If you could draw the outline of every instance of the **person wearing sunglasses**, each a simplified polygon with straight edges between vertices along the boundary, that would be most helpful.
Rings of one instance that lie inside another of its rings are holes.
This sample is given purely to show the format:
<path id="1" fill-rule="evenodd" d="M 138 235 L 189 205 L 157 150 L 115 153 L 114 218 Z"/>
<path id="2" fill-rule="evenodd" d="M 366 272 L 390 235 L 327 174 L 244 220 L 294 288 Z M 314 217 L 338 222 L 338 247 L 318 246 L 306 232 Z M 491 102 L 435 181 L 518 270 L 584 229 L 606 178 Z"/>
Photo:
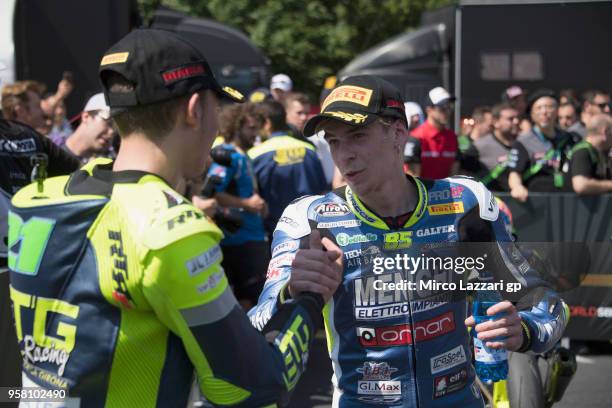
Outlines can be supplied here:
<path id="1" fill-rule="evenodd" d="M 89 99 L 81 115 L 81 122 L 73 134 L 67 138 L 62 146 L 80 159 L 84 163 L 95 157 L 103 157 L 107 155 L 115 134 L 110 115 L 110 109 L 105 101 L 103 93 L 98 93 Z"/>

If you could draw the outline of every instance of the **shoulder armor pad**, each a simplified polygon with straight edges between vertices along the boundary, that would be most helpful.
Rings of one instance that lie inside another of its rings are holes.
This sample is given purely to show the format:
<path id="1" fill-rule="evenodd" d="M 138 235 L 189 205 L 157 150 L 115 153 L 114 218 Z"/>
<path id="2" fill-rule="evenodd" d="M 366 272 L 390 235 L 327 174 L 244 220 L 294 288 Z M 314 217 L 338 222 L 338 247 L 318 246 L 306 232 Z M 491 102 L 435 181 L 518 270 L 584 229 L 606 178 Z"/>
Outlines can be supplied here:
<path id="1" fill-rule="evenodd" d="M 141 184 L 141 189 L 132 187 L 120 190 L 116 185 L 112 199 L 118 198 L 130 221 L 139 234 L 142 245 L 149 249 L 155 250 L 160 249 L 189 236 L 200 233 L 212 233 L 219 241 L 223 236 L 221 230 L 201 211 L 195 207 L 187 200 L 171 189 L 156 183 Z M 147 204 L 142 206 L 132 206 L 133 202 L 139 202 L 137 197 L 148 197 Z"/>
<path id="2" fill-rule="evenodd" d="M 319 195 L 317 196 L 307 196 L 300 199 L 287 206 L 277 224 L 275 231 L 281 231 L 293 239 L 298 239 L 310 234 L 311 229 L 308 217 L 308 209 L 312 203 L 323 196 Z"/>
<path id="3" fill-rule="evenodd" d="M 452 177 L 447 179 L 452 183 L 462 185 L 471 191 L 478 201 L 480 217 L 485 220 L 494 221 L 498 218 L 499 212 L 499 208 L 494 196 L 484 185 L 484 184 L 471 178 L 465 177 Z"/>

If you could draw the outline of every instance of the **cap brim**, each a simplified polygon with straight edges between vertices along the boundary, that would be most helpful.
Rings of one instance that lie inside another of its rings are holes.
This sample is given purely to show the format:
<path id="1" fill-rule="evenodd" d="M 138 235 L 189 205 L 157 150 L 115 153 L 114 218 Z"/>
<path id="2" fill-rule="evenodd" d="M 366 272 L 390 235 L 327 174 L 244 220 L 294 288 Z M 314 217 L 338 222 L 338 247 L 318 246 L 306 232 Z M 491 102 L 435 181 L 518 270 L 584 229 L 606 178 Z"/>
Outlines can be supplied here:
<path id="1" fill-rule="evenodd" d="M 218 83 L 215 90 L 220 99 L 228 100 L 239 103 L 242 103 L 246 101 L 244 95 L 237 90 L 228 86 L 221 87 Z"/>
<path id="2" fill-rule="evenodd" d="M 304 128 L 304 134 L 308 136 L 315 134 L 318 125 L 325 119 L 332 119 L 353 126 L 367 126 L 377 119 L 380 116 L 370 113 L 364 113 L 361 111 L 354 111 L 350 109 L 343 108 L 342 110 L 330 110 L 319 114 L 309 119 Z"/>

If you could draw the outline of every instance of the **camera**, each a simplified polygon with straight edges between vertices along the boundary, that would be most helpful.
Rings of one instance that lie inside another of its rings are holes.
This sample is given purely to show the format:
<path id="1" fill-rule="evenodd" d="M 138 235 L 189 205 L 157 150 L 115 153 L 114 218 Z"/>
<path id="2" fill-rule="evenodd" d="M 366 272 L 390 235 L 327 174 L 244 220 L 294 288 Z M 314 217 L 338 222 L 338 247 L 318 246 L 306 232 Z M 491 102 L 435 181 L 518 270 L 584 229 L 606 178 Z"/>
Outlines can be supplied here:
<path id="1" fill-rule="evenodd" d="M 237 232 L 241 227 L 243 223 L 243 209 L 233 208 L 217 207 L 213 216 L 213 220 L 217 225 L 231 234 Z M 204 176 L 204 183 L 200 195 L 207 198 L 212 198 L 215 193 L 215 187 L 223 182 L 223 178 L 217 175 L 212 174 Z M 226 167 L 231 167 L 231 152 L 220 147 L 213 148 L 210 154 L 214 162 L 219 165 Z"/>

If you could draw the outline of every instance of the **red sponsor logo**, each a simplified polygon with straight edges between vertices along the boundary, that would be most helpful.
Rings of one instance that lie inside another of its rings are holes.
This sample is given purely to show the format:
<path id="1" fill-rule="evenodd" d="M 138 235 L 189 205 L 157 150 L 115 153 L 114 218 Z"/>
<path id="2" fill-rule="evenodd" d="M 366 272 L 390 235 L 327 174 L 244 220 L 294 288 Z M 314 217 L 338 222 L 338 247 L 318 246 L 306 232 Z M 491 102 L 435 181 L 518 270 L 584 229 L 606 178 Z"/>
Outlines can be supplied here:
<path id="1" fill-rule="evenodd" d="M 405 107 L 403 103 L 399 101 L 395 100 L 387 100 L 386 105 L 391 108 L 398 108 L 402 110 L 405 110 Z"/>
<path id="2" fill-rule="evenodd" d="M 452 198 L 461 198 L 464 190 L 464 187 L 460 186 L 454 186 L 456 187 L 451 187 L 451 194 Z"/>
<path id="3" fill-rule="evenodd" d="M 361 327 L 357 328 L 357 334 L 361 345 L 365 347 L 380 347 L 404 345 L 410 345 L 414 342 L 425 341 L 453 331 L 455 329 L 455 325 L 453 312 L 448 312 L 431 319 L 415 323 L 413 326 L 406 324 L 382 327 L 371 328 Z"/>
<path id="4" fill-rule="evenodd" d="M 269 279 L 274 279 L 279 278 L 282 271 L 278 268 L 269 268 L 267 272 L 266 278 Z"/>
<path id="5" fill-rule="evenodd" d="M 192 65 L 175 69 L 162 73 L 162 77 L 165 84 L 172 83 L 183 79 L 201 75 L 205 73 L 205 68 L 201 63 L 196 65 Z"/>
<path id="6" fill-rule="evenodd" d="M 113 299 L 117 301 L 127 308 L 130 309 L 133 307 L 127 295 L 116 290 L 115 289 L 112 293 L 112 295 Z"/>
<path id="7" fill-rule="evenodd" d="M 570 306 L 570 312 L 572 317 L 576 317 L 597 318 L 612 318 L 612 307 L 594 306 Z"/>

